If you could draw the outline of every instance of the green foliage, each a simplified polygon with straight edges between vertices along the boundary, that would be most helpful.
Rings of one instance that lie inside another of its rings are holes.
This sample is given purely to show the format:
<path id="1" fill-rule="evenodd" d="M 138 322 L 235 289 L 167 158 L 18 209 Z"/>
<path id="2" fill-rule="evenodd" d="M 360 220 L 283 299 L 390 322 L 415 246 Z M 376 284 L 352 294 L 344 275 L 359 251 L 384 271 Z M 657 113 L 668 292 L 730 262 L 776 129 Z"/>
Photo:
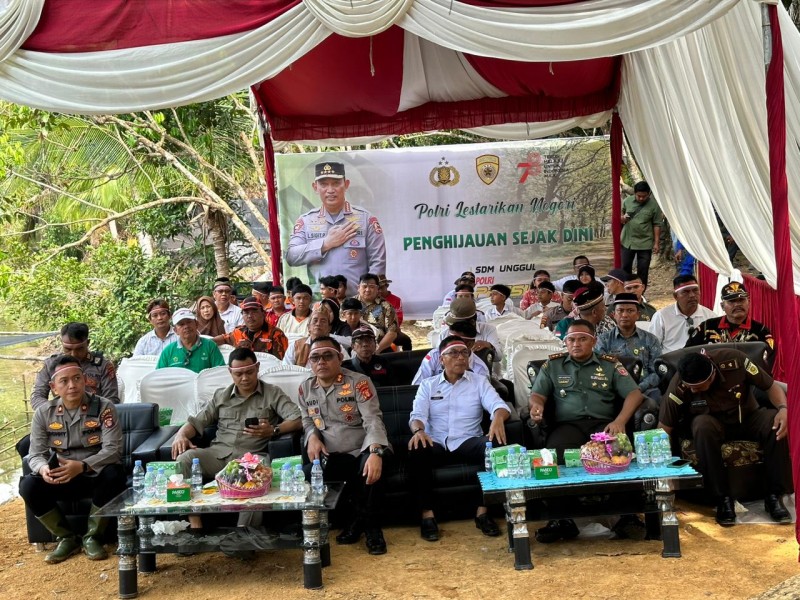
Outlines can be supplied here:
<path id="1" fill-rule="evenodd" d="M 30 261 L 42 258 L 22 253 L 22 244 L 12 244 L 10 250 L 3 253 L 3 265 L 0 269 L 0 292 L 11 311 L 33 326 L 43 329 L 58 329 L 67 321 L 81 321 L 89 323 L 93 347 L 104 351 L 108 356 L 119 357 L 130 352 L 140 336 L 150 329 L 145 313 L 146 304 L 153 298 L 167 298 L 172 307 L 188 306 L 203 292 L 212 278 L 202 263 L 198 265 L 182 259 L 181 255 L 172 256 L 160 253 L 151 258 L 146 257 L 135 243 L 117 242 L 106 236 L 97 247 L 87 249 L 83 262 L 61 254 L 31 270 Z"/>

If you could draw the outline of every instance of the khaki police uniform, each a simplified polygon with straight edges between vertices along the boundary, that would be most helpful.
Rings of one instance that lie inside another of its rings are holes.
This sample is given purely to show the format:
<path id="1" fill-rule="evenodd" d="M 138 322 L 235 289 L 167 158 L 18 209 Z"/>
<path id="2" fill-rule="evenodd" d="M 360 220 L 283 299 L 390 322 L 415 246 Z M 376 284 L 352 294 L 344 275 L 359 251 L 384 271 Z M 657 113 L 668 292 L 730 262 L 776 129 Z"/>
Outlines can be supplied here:
<path id="1" fill-rule="evenodd" d="M 362 208 L 346 202 L 343 208 L 335 218 L 323 207 L 306 212 L 297 219 L 289 244 L 286 256 L 287 263 L 292 266 L 308 265 L 309 276 L 313 285 L 322 277 L 340 274 L 346 277 L 348 283 L 347 290 L 348 295 L 357 294 L 357 286 L 360 276 L 368 272 L 378 275 L 386 273 L 386 254 L 384 234 L 378 219 Z M 343 225 L 348 222 L 355 222 L 358 226 L 356 236 L 341 246 L 322 252 L 322 246 L 330 228 L 336 225 Z"/>
<path id="2" fill-rule="evenodd" d="M 87 392 L 96 394 L 116 404 L 120 402 L 115 365 L 111 362 L 102 357 L 102 353 L 89 352 L 87 358 L 81 362 L 80 366 L 86 377 L 86 388 Z M 30 399 L 31 407 L 35 410 L 48 402 L 50 395 L 50 381 L 55 369 L 58 360 L 64 355 L 59 353 L 52 355 L 44 361 L 44 365 L 38 373 Z"/>
<path id="3" fill-rule="evenodd" d="M 30 441 L 30 451 L 27 457 L 32 474 L 24 476 L 20 483 L 20 493 L 37 516 L 44 514 L 56 507 L 56 500 L 93 496 L 93 505 L 101 507 L 124 489 L 125 481 L 124 470 L 121 464 L 123 447 L 122 440 L 122 430 L 114 403 L 98 395 L 86 393 L 80 406 L 69 412 L 59 397 L 37 409 L 32 421 Z M 39 474 L 40 469 L 47 464 L 51 451 L 62 459 L 81 461 L 87 466 L 85 471 L 66 484 L 47 484 Z"/>
<path id="4" fill-rule="evenodd" d="M 683 438 L 692 437 L 698 460 L 698 471 L 704 476 L 704 487 L 715 497 L 731 496 L 721 450 L 722 443 L 727 440 L 754 440 L 759 442 L 764 450 L 764 461 L 767 467 L 769 493 L 780 495 L 791 491 L 789 454 L 787 438 L 778 441 L 772 428 L 777 409 L 760 408 L 753 394 L 753 386 L 767 391 L 773 383 L 772 376 L 749 360 L 742 352 L 732 349 L 708 349 L 704 352 L 713 362 L 716 375 L 711 387 L 705 392 L 693 392 L 683 384 L 678 373 L 673 377 L 661 402 L 659 419 L 663 425 L 676 429 L 676 435 Z"/>
<path id="5" fill-rule="evenodd" d="M 546 446 L 560 450 L 579 447 L 588 441 L 590 434 L 601 431 L 618 416 L 614 404 L 617 396 L 624 398 L 639 387 L 616 357 L 593 353 L 586 362 L 580 363 L 565 353 L 552 354 L 543 365 L 533 384 L 531 392 L 545 397 L 548 403 L 555 402 L 555 423 L 546 423 L 548 430 Z"/>
<path id="6" fill-rule="evenodd" d="M 296 404 L 278 387 L 259 380 L 257 389 L 247 398 L 240 396 L 233 384 L 217 390 L 204 410 L 196 415 L 188 417 L 187 421 L 200 435 L 208 426 L 217 425 L 217 432 L 209 448 L 200 448 L 188 450 L 177 458 L 185 477 L 190 477 L 192 458 L 199 458 L 204 477 L 211 479 L 231 460 L 240 457 L 248 452 L 268 457 L 268 439 L 244 434 L 245 419 L 252 417 L 267 419 L 272 426 L 278 425 L 283 421 L 300 419 L 300 412 Z"/>

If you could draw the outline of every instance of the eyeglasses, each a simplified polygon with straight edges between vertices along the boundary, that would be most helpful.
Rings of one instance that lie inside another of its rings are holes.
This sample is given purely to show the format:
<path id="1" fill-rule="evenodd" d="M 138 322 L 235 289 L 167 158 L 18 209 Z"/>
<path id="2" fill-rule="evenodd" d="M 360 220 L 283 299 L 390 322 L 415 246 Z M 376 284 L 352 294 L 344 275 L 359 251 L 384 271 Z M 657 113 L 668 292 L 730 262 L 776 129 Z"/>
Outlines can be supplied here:
<path id="1" fill-rule="evenodd" d="M 462 350 L 454 350 L 442 353 L 442 356 L 449 356 L 456 357 L 465 358 L 470 357 L 471 351 L 467 349 Z"/>
<path id="2" fill-rule="evenodd" d="M 333 361 L 337 356 L 337 354 L 333 352 L 326 352 L 318 354 L 311 354 L 309 357 L 310 362 L 315 364 L 321 362 L 319 361 L 329 362 Z"/>

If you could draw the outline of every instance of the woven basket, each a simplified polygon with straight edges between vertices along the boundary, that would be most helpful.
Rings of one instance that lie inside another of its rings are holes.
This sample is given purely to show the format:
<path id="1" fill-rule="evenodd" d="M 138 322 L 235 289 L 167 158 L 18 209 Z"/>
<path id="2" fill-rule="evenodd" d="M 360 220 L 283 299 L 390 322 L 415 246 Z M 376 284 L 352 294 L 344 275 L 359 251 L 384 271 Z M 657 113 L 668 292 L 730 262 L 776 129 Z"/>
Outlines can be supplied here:
<path id="1" fill-rule="evenodd" d="M 268 494 L 270 490 L 272 478 L 271 477 L 261 486 L 256 488 L 244 489 L 230 485 L 218 477 L 216 479 L 219 491 L 221 497 L 227 499 L 244 499 L 262 496 Z"/>
<path id="2" fill-rule="evenodd" d="M 619 464 L 607 463 L 591 459 L 585 458 L 581 459 L 585 470 L 591 474 L 611 474 L 624 472 L 629 469 L 631 461 L 629 457 L 627 464 Z"/>

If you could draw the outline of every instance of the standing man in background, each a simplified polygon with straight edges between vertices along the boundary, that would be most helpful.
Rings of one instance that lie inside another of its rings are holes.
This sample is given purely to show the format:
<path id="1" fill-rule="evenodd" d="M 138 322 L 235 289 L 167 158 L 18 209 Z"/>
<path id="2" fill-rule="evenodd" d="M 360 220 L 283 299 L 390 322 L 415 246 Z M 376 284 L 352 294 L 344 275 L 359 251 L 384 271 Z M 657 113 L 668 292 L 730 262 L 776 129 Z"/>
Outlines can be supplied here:
<path id="1" fill-rule="evenodd" d="M 661 210 L 651 195 L 649 184 L 645 181 L 640 181 L 634 185 L 634 195 L 624 199 L 622 207 L 622 232 L 620 237 L 622 261 L 622 269 L 628 273 L 632 273 L 634 260 L 636 259 L 636 271 L 646 288 L 648 283 L 649 267 L 653 253 L 658 254 L 660 250 L 660 238 L 662 219 Z"/>
<path id="2" fill-rule="evenodd" d="M 233 286 L 228 277 L 220 277 L 215 280 L 213 290 L 213 297 L 221 318 L 225 325 L 225 333 L 231 333 L 235 328 L 244 324 L 242 313 L 240 309 L 233 301 L 235 294 Z"/>
<path id="3" fill-rule="evenodd" d="M 321 199 L 321 207 L 303 214 L 296 221 L 286 257 L 287 263 L 292 266 L 308 265 L 309 276 L 314 281 L 319 281 L 322 276 L 342 274 L 347 278 L 347 294 L 353 296 L 358 292 L 359 277 L 365 273 L 386 274 L 386 252 L 383 231 L 377 218 L 361 207 L 351 205 L 344 196 L 351 182 L 346 178 L 344 164 L 337 162 L 325 162 L 315 165 L 315 179 L 312 186 Z"/>

